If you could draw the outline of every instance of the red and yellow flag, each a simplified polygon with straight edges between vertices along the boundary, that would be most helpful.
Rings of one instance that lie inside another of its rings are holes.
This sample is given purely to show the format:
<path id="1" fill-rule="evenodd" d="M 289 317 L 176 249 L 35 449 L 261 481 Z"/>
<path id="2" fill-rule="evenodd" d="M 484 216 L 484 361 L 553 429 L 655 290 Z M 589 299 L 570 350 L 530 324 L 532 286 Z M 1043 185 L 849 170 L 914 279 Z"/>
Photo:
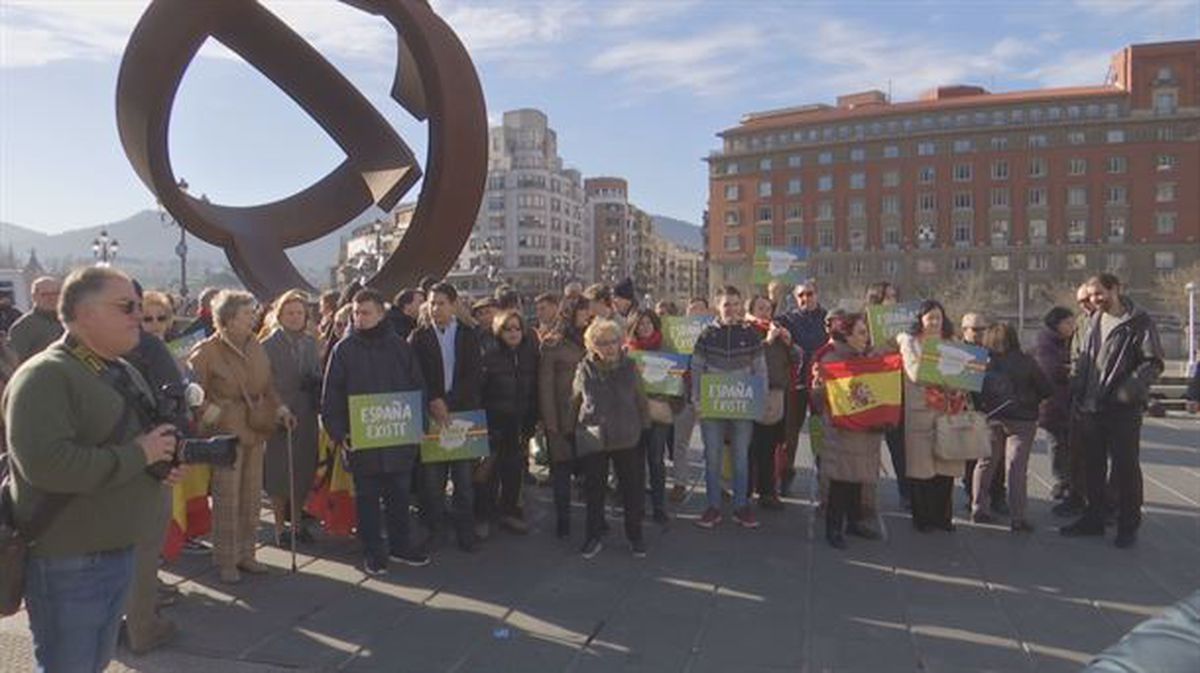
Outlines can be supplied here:
<path id="1" fill-rule="evenodd" d="M 901 374 L 902 360 L 900 354 L 895 353 L 877 357 L 818 363 L 825 387 L 833 425 L 838 428 L 851 431 L 878 431 L 899 425 L 902 418 L 902 383 Z"/>
<path id="2" fill-rule="evenodd" d="M 354 495 L 353 476 L 344 469 L 331 440 L 323 430 L 320 434 L 318 464 L 313 486 L 307 496 L 303 509 L 321 521 L 323 527 L 328 534 L 338 536 L 352 536 L 356 523 L 356 513 Z"/>
<path id="3" fill-rule="evenodd" d="M 189 465 L 182 478 L 172 489 L 172 506 L 171 517 L 162 553 L 167 562 L 177 560 L 186 539 L 207 535 L 211 528 L 211 511 L 208 499 L 211 476 L 211 467 L 204 465 Z"/>

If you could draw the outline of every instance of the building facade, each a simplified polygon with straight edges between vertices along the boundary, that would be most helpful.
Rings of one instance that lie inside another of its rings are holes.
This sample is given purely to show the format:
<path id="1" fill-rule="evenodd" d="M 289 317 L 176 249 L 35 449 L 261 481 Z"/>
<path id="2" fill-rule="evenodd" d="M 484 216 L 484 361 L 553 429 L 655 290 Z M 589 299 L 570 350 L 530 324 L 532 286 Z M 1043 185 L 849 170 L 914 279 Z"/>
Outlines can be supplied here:
<path id="1" fill-rule="evenodd" d="M 971 274 L 986 277 L 1002 302 L 1018 303 L 1017 287 L 1026 287 L 1027 299 L 1045 298 L 1053 286 L 1075 283 L 1093 272 L 1111 270 L 1126 280 L 1134 295 L 1150 295 L 1156 275 L 1195 262 L 1200 254 L 1200 40 L 1130 46 L 1115 55 L 1104 85 L 991 94 L 976 86 L 942 86 L 912 102 L 894 103 L 878 90 L 840 97 L 836 106 L 818 104 L 746 115 L 739 125 L 718 134 L 724 145 L 706 159 L 710 170 L 706 241 L 711 283 L 749 286 L 754 250 L 759 246 L 805 247 L 810 251 L 810 273 L 824 284 L 851 292 L 876 279 L 897 282 L 910 295 L 944 288 Z"/>
<path id="2" fill-rule="evenodd" d="M 350 235 L 340 243 L 338 264 L 331 271 L 331 286 L 337 288 L 344 287 L 356 280 L 364 282 L 375 274 L 396 248 L 408 229 L 416 209 L 416 203 L 401 203 L 385 216 L 352 229 Z"/>
<path id="3" fill-rule="evenodd" d="M 592 223 L 585 210 L 585 197 L 582 179 L 578 171 L 566 168 L 558 153 L 557 138 L 544 113 L 533 108 L 504 112 L 502 125 L 490 129 L 487 187 L 478 217 L 467 245 L 448 277 L 459 289 L 473 296 L 490 294 L 497 285 L 507 283 L 526 295 L 558 290 L 570 279 L 589 280 L 593 277 Z"/>

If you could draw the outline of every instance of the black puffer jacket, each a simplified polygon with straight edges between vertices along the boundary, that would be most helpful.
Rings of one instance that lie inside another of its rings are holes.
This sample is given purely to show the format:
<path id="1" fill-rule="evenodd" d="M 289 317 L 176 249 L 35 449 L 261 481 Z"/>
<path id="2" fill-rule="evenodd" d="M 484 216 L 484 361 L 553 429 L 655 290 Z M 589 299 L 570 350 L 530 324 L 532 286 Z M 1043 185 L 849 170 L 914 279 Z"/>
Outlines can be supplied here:
<path id="1" fill-rule="evenodd" d="M 490 428 L 517 428 L 522 435 L 531 434 L 537 421 L 537 406 L 538 350 L 536 345 L 523 341 L 514 350 L 498 340 L 493 340 L 486 349 L 483 359 L 483 400 Z"/>
<path id="2" fill-rule="evenodd" d="M 1042 403 L 1039 418 L 1039 425 L 1048 430 L 1065 429 L 1068 422 L 1070 402 L 1070 339 L 1065 339 L 1052 329 L 1047 328 L 1038 332 L 1034 355 L 1043 374 L 1049 382 L 1053 391 L 1052 395 Z"/>
<path id="3" fill-rule="evenodd" d="M 1051 396 L 1053 390 L 1035 360 L 1024 352 L 1017 351 L 1003 354 L 991 354 L 983 390 L 979 397 L 982 410 L 997 420 L 1001 419 L 1027 421 L 1038 421 L 1041 401 Z"/>
<path id="4" fill-rule="evenodd" d="M 1120 411 L 1144 409 L 1148 401 L 1150 385 L 1161 375 L 1164 368 L 1164 354 L 1156 327 L 1148 313 L 1134 305 L 1128 298 L 1122 297 L 1123 304 L 1131 316 L 1112 330 L 1107 339 L 1102 339 L 1101 321 L 1102 311 L 1090 317 L 1088 333 L 1072 373 L 1072 400 L 1081 410 L 1093 413 L 1109 410 Z"/>

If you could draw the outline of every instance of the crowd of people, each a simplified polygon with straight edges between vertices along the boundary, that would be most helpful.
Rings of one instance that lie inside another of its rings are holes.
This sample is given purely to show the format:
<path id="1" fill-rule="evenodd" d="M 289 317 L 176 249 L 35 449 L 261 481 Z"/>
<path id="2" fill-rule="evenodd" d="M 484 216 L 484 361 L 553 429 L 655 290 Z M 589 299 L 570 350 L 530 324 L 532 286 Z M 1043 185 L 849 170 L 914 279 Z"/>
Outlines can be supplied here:
<path id="1" fill-rule="evenodd" d="M 759 512 L 779 512 L 795 489 L 797 445 L 808 421 L 828 544 L 845 549 L 847 536 L 876 540 L 881 448 L 886 445 L 901 502 L 917 532 L 954 531 L 954 480 L 962 480 L 972 522 L 1032 532 L 1026 484 L 1029 455 L 1039 427 L 1052 439 L 1055 514 L 1078 519 L 1060 529 L 1065 536 L 1101 535 L 1114 520 L 1118 548 L 1135 544 L 1143 495 L 1138 457 L 1141 416 L 1164 359 L 1154 323 L 1106 273 L 1079 286 L 1078 307 L 1050 309 L 1033 349 L 1024 349 L 1014 326 L 977 311 L 960 317 L 959 329 L 937 300 L 920 301 L 912 325 L 890 340 L 873 343 L 865 309 L 900 301 L 899 289 L 888 283 L 873 284 L 858 311 L 826 311 L 813 280 L 747 297 L 729 285 L 680 309 L 670 300 L 640 307 L 633 283 L 566 286 L 562 295 L 539 294 L 527 311 L 511 287 L 471 304 L 447 281 L 430 278 L 389 298 L 362 286 L 314 298 L 295 289 L 264 305 L 244 291 L 206 289 L 190 322 L 175 315 L 178 299 L 142 288 L 114 268 L 92 268 L 33 283 L 34 310 L 19 318 L 0 311 L 9 335 L 0 348 L 7 446 L 14 466 L 12 494 L 18 525 L 42 525 L 27 566 L 26 600 L 39 664 L 54 671 L 110 659 L 122 614 L 129 646 L 140 653 L 172 639 L 176 627 L 158 610 L 175 599 L 155 578 L 171 519 L 211 500 L 210 530 L 184 525 L 184 550 L 211 554 L 220 582 L 235 583 L 269 569 L 256 559 L 261 497 L 269 497 L 276 544 L 309 543 L 318 524 L 344 532 L 308 501 L 340 475 L 352 484 L 353 520 L 367 575 L 386 574 L 390 563 L 423 567 L 452 538 L 461 552 L 477 553 L 495 531 L 528 535 L 522 489 L 532 482 L 531 458 L 547 464 L 558 538 L 572 537 L 571 497 L 577 487 L 585 504 L 580 554 L 593 559 L 610 537 L 605 515 L 610 499 L 620 507 L 629 553 L 645 557 L 644 519 L 667 526 L 690 486 L 689 446 L 699 425 L 706 505 L 694 524 L 713 530 L 728 516 L 741 528 L 759 528 Z M 445 427 L 453 413 L 486 412 L 489 457 L 423 463 L 417 444 L 356 448 L 351 397 L 420 391 L 429 428 Z M 835 422 L 823 370 L 830 365 L 861 362 L 893 353 L 902 360 L 902 411 L 898 423 L 854 429 Z M 688 363 L 682 395 L 647 394 L 632 354 L 663 349 L 665 317 L 704 317 Z M 981 392 L 935 385 L 917 375 L 923 352 L 933 340 L 975 343 L 990 355 Z M 710 375 L 763 379 L 762 414 L 755 418 L 711 418 L 701 411 L 701 380 Z M 234 435 L 239 448 L 233 465 L 174 467 L 151 475 L 142 469 L 172 459 L 176 430 L 193 436 Z M 986 415 L 986 445 L 973 462 L 938 449 L 943 421 L 971 411 Z M 204 389 L 203 403 L 168 415 L 121 411 L 132 397 L 160 398 L 165 387 L 191 381 Z"/>

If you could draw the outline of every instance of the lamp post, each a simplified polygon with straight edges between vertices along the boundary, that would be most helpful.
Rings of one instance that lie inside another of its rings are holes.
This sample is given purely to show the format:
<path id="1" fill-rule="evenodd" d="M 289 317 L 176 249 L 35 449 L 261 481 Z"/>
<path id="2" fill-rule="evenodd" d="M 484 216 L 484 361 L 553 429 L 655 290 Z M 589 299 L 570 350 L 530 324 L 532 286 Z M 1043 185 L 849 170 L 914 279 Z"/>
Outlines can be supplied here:
<path id="1" fill-rule="evenodd" d="M 179 240 L 174 249 L 175 253 L 180 259 L 180 296 L 186 302 L 189 292 L 187 284 L 187 260 L 188 248 L 186 240 L 186 228 L 173 217 L 169 226 L 179 226 Z M 185 179 L 181 178 L 177 184 L 181 191 L 187 193 L 189 186 Z M 159 202 L 159 209 L 160 222 L 165 222 L 168 214 Z M 202 195 L 202 200 L 207 203 L 207 197 Z"/>
<path id="2" fill-rule="evenodd" d="M 92 247 L 94 255 L 97 260 L 97 266 L 108 267 L 116 257 L 119 250 L 119 242 L 115 239 L 109 237 L 106 229 L 102 229 L 98 237 L 93 240 Z"/>
<path id="3" fill-rule="evenodd" d="M 1197 287 L 1195 281 L 1189 281 L 1184 288 L 1188 296 L 1188 317 L 1187 340 L 1188 370 L 1188 374 L 1192 373 L 1192 368 L 1196 366 L 1196 295 Z"/>

